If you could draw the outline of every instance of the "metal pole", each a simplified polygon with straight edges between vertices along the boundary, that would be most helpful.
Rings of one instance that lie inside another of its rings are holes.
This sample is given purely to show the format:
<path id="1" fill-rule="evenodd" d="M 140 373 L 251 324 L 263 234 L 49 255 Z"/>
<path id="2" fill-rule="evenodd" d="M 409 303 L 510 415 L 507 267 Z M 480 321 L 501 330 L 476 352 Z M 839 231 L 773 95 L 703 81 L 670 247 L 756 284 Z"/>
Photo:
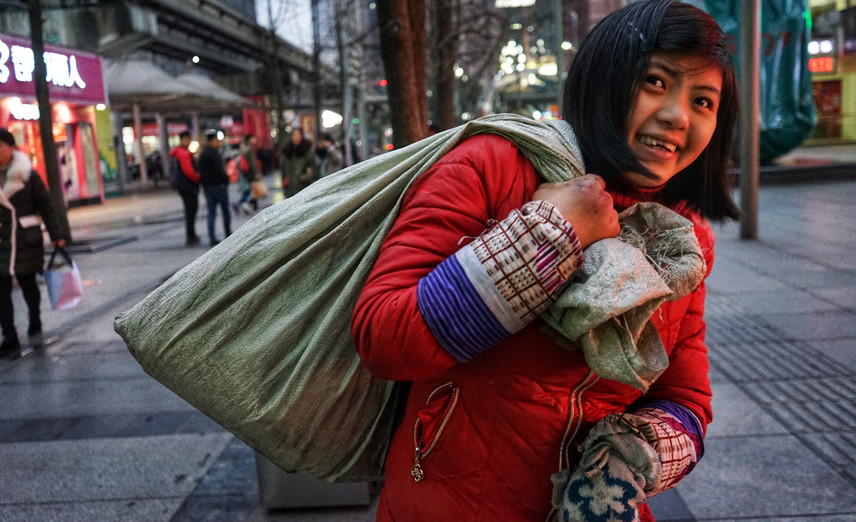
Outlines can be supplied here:
<path id="1" fill-rule="evenodd" d="M 356 83 L 357 115 L 359 122 L 360 158 L 364 160 L 369 158 L 368 125 L 366 110 L 365 87 L 365 69 L 361 61 L 359 61 L 359 67 L 356 73 L 357 82 Z M 364 12 L 361 3 L 356 6 L 355 20 L 355 33 L 360 39 L 359 47 L 355 50 L 361 60 L 364 56 L 364 49 L 362 41 L 362 32 L 363 24 L 362 17 Z"/>
<path id="2" fill-rule="evenodd" d="M 168 124 L 165 118 L 160 113 L 156 113 L 156 117 L 158 132 L 158 136 L 159 140 L 158 145 L 158 149 L 160 153 L 160 163 L 161 175 L 168 178 L 169 174 L 169 167 Z M 154 187 L 158 188 L 158 177 L 157 173 L 153 173 Z"/>
<path id="3" fill-rule="evenodd" d="M 555 29 L 556 33 L 554 39 L 556 62 L 556 105 L 558 109 L 558 114 L 553 115 L 554 118 L 562 113 L 563 93 L 564 53 L 562 47 L 564 39 L 564 12 L 562 0 L 555 0 Z"/>
<path id="4" fill-rule="evenodd" d="M 319 138 L 322 127 L 321 117 L 322 93 L 322 85 L 320 59 L 321 49 L 320 21 L 319 4 L 320 0 L 311 0 L 311 12 L 313 35 L 313 91 L 315 123 L 313 131 L 313 137 L 316 142 Z"/>
<path id="5" fill-rule="evenodd" d="M 760 74 L 760 33 L 761 1 L 742 2 L 741 11 L 741 63 L 740 91 L 741 101 L 740 128 L 740 199 L 742 214 L 740 233 L 741 239 L 758 239 L 759 147 Z"/>
<path id="6" fill-rule="evenodd" d="M 138 104 L 134 104 L 132 107 L 134 123 L 135 141 L 135 145 L 134 145 L 137 156 L 140 178 L 140 186 L 145 187 L 148 185 L 147 167 L 146 167 L 144 151 L 142 143 L 142 124 L 140 108 Z"/>
<path id="7" fill-rule="evenodd" d="M 350 34 L 346 34 L 343 18 L 350 20 L 350 9 L 347 3 L 336 6 L 336 17 L 335 21 L 337 40 L 340 62 L 340 84 L 342 92 L 342 124 L 343 162 L 344 168 L 351 165 L 351 149 L 350 144 L 352 121 L 353 100 L 350 77 L 351 73 L 350 66 L 349 48 L 351 44 Z"/>
<path id="8" fill-rule="evenodd" d="M 113 131 L 115 152 L 117 156 L 117 172 L 118 194 L 123 195 L 129 179 L 127 160 L 127 156 L 122 131 L 122 116 L 116 112 L 111 112 L 111 124 Z"/>

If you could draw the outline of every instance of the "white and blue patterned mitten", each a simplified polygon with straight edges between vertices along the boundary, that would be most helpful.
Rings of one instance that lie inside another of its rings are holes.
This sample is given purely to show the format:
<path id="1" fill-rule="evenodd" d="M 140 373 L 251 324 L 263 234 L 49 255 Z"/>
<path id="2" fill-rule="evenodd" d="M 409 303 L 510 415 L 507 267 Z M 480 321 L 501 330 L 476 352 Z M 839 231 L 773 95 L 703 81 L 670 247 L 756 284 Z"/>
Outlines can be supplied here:
<path id="1" fill-rule="evenodd" d="M 663 400 L 652 400 L 633 412 L 607 415 L 592 428 L 581 447 L 582 458 L 572 474 L 567 469 L 553 475 L 553 504 L 558 513 L 558 521 L 634 521 L 639 519 L 638 507 L 645 499 L 673 487 L 692 470 L 704 452 L 702 426 L 692 412 L 677 404 Z"/>
<path id="2" fill-rule="evenodd" d="M 596 467 L 588 470 L 578 467 L 570 477 L 561 501 L 560 520 L 567 522 L 575 521 L 590 522 L 610 522 L 614 521 L 635 522 L 639 520 L 638 505 L 645 502 L 646 496 L 635 480 L 628 466 L 622 459 L 611 454 L 607 454 L 601 467 Z"/>
<path id="3" fill-rule="evenodd" d="M 591 431 L 582 446 L 582 458 L 576 469 L 571 473 L 560 497 L 553 500 L 559 510 L 558 519 L 565 522 L 608 522 L 619 521 L 634 522 L 639 520 L 638 506 L 646 501 L 646 493 L 658 480 L 660 473 L 660 461 L 658 452 L 648 442 L 649 438 L 642 432 L 651 430 L 650 424 L 633 415 L 620 414 L 604 417 Z M 554 481 L 560 489 L 564 481 L 558 476 L 554 476 Z"/>

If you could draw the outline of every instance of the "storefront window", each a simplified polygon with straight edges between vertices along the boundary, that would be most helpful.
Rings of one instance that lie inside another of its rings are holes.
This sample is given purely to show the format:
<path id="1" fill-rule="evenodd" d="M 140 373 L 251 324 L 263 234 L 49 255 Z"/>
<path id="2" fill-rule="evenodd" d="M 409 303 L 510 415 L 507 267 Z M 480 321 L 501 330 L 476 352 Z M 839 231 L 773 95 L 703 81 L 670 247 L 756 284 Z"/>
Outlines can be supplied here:
<path id="1" fill-rule="evenodd" d="M 842 105 L 842 84 L 840 80 L 834 80 L 830 81 L 822 81 L 814 82 L 813 87 L 813 95 L 817 111 L 817 123 L 811 138 L 816 139 L 821 139 L 840 138 L 842 127 L 841 121 Z"/>

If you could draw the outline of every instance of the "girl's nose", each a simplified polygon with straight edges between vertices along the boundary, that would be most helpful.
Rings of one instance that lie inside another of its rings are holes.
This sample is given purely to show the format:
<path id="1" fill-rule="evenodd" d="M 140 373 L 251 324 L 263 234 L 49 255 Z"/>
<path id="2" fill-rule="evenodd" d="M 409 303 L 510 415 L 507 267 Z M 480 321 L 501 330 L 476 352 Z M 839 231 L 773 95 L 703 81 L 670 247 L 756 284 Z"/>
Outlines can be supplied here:
<path id="1" fill-rule="evenodd" d="M 684 129 L 688 127 L 689 123 L 689 109 L 686 102 L 676 97 L 667 97 L 664 101 L 657 114 L 659 119 L 674 129 Z"/>

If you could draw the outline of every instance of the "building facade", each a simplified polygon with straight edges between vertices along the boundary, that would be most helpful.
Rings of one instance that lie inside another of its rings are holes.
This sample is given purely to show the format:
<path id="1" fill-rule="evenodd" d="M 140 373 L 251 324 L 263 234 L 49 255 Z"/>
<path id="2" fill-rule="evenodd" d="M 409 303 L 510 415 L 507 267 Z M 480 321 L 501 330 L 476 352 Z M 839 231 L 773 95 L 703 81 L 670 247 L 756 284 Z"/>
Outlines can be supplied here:
<path id="1" fill-rule="evenodd" d="M 71 156 L 60 157 L 60 167 L 78 171 L 72 175 L 72 196 L 103 199 L 105 190 L 119 189 L 139 172 L 144 183 L 148 156 L 160 156 L 160 164 L 151 164 L 165 177 L 165 153 L 178 139 L 169 132 L 183 127 L 201 132 L 208 128 L 221 128 L 237 137 L 249 132 L 257 133 L 267 147 L 271 147 L 271 93 L 276 89 L 286 94 L 278 99 L 286 105 L 293 86 L 306 84 L 314 72 L 311 56 L 278 37 L 255 21 L 255 0 L 201 0 L 187 3 L 170 0 L 89 1 L 46 0 L 42 2 L 44 41 L 49 45 L 100 59 L 104 71 L 114 64 L 134 60 L 144 60 L 174 78 L 191 73 L 186 80 L 203 79 L 194 90 L 207 95 L 212 86 L 231 90 L 246 101 L 242 104 L 198 103 L 192 106 L 174 102 L 178 99 L 192 100 L 186 93 L 164 92 L 161 97 L 123 98 L 102 88 L 102 111 L 73 106 L 62 115 L 53 110 L 54 121 L 64 124 L 68 129 L 54 128 L 58 152 L 93 141 L 97 152 L 70 163 Z M 26 0 L 8 0 L 0 7 L 0 34 L 25 40 L 30 39 Z M 35 99 L 32 95 L 11 96 L 9 92 L 2 92 L 4 107 L 13 99 L 32 113 Z M 20 136 L 39 135 L 31 132 L 38 122 L 18 123 Z M 6 109 L 0 116 L 5 118 L 0 124 L 12 126 L 11 110 Z M 96 190 L 88 166 L 94 164 L 100 190 Z M 323 80 L 336 77 L 328 70 L 323 70 Z M 51 92 L 57 102 L 66 102 Z M 140 85 L 152 84 L 143 78 Z M 11 55 L 4 58 L 11 64 Z"/>
<path id="2" fill-rule="evenodd" d="M 97 55 L 46 44 L 45 51 L 53 126 L 51 132 L 56 146 L 60 180 L 66 201 L 71 205 L 89 202 L 100 202 L 103 192 L 102 178 L 117 166 L 110 137 L 98 131 L 110 128 L 109 114 L 106 109 L 106 95 L 100 59 Z M 35 103 L 35 85 L 33 75 L 35 61 L 30 39 L 0 33 L 0 126 L 9 130 L 15 136 L 17 148 L 29 157 L 34 168 L 48 185 L 39 122 L 39 108 Z"/>
<path id="3" fill-rule="evenodd" d="M 856 142 L 856 0 L 809 0 L 811 20 L 811 35 L 809 43 L 809 67 L 813 75 L 813 93 L 817 115 L 817 124 L 812 135 L 808 141 L 816 143 Z"/>

